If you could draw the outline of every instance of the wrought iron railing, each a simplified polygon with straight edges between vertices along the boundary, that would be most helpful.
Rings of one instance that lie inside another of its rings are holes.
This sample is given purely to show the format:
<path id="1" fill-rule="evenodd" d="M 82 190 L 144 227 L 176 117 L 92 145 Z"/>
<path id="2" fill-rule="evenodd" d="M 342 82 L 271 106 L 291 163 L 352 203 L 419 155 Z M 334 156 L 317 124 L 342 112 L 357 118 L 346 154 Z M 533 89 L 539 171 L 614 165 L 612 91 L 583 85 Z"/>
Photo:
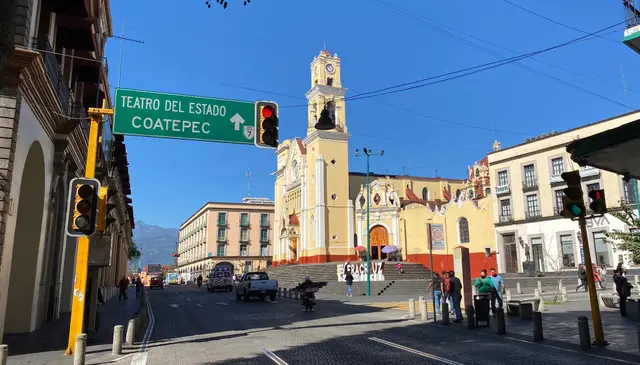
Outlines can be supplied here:
<path id="1" fill-rule="evenodd" d="M 64 115 L 69 115 L 70 103 L 70 91 L 66 84 L 59 64 L 57 58 L 54 54 L 51 46 L 47 38 L 33 38 L 33 47 L 40 52 L 45 64 L 45 68 L 48 76 L 55 90 Z"/>
<path id="2" fill-rule="evenodd" d="M 88 115 L 87 110 L 81 103 L 73 102 L 70 105 L 70 117 L 79 121 L 79 125 L 84 135 L 88 138 L 89 134 L 90 127 L 90 123 Z"/>
<path id="3" fill-rule="evenodd" d="M 634 4 L 635 0 L 623 0 L 623 5 L 625 9 L 625 16 L 626 28 L 636 27 L 634 26 L 640 25 L 640 12 Z"/>

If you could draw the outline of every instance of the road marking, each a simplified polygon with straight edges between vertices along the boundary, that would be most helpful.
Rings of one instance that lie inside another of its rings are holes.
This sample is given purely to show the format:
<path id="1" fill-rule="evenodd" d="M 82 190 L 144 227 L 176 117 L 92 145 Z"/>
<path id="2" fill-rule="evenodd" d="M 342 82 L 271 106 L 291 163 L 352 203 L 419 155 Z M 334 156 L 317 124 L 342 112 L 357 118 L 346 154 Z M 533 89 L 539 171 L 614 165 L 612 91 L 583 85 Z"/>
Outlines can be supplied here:
<path id="1" fill-rule="evenodd" d="M 187 301 L 191 301 L 191 299 L 190 298 L 186 298 Z"/>
<path id="2" fill-rule="evenodd" d="M 200 304 L 195 304 L 199 307 L 202 307 L 202 305 Z"/>
<path id="3" fill-rule="evenodd" d="M 133 355 L 130 365 L 146 365 L 147 360 L 148 356 L 147 347 L 150 341 L 151 335 L 153 331 L 155 323 L 155 317 L 151 305 L 150 300 L 148 295 L 145 295 L 145 302 L 147 307 L 147 311 L 149 319 L 149 321 L 142 343 L 138 352 Z"/>
<path id="4" fill-rule="evenodd" d="M 404 346 L 375 337 L 371 337 L 367 339 L 377 342 L 408 352 L 427 358 L 451 365 L 464 365 L 464 364 L 451 360 L 434 355 L 430 354 L 420 351 Z"/>
<path id="5" fill-rule="evenodd" d="M 169 304 L 168 306 L 171 307 L 176 308 L 180 305 L 176 304 Z"/>
<path id="6" fill-rule="evenodd" d="M 111 362 L 119 362 L 119 361 L 124 359 L 130 356 L 134 355 L 134 353 L 130 353 L 130 354 L 125 355 L 110 361 Z"/>
<path id="7" fill-rule="evenodd" d="M 236 298 L 230 296 L 227 298 L 231 299 L 235 299 Z"/>
<path id="8" fill-rule="evenodd" d="M 267 357 L 268 357 L 275 363 L 279 365 L 289 365 L 288 363 L 276 355 L 274 353 L 263 347 L 263 351 Z"/>
<path id="9" fill-rule="evenodd" d="M 148 352 L 139 352 L 134 354 L 131 362 L 130 365 L 146 365 L 147 360 L 148 356 Z"/>
<path id="10" fill-rule="evenodd" d="M 221 302 L 216 302 L 216 304 L 221 305 L 227 306 L 228 304 L 229 303 Z"/>

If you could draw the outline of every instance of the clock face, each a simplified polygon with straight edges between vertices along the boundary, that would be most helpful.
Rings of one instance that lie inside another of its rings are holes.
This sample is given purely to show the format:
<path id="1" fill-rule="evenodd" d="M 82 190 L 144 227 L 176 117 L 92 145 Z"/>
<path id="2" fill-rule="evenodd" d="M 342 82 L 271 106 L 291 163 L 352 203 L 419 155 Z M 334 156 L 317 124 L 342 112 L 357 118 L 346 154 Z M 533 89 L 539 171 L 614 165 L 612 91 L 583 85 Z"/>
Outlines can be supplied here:
<path id="1" fill-rule="evenodd" d="M 332 73 L 335 71 L 334 68 L 335 67 L 331 64 L 327 64 L 326 67 L 327 72 Z"/>

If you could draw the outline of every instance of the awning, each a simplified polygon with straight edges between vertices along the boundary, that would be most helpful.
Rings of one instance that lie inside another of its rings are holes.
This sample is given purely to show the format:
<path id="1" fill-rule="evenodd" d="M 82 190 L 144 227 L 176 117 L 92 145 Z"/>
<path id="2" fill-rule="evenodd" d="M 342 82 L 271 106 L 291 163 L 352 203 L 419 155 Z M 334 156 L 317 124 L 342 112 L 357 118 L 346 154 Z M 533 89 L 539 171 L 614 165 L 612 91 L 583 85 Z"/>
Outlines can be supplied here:
<path id="1" fill-rule="evenodd" d="M 628 177 L 640 179 L 640 120 L 639 120 L 584 138 L 579 139 L 569 144 L 566 148 L 572 159 L 581 166 L 590 166 L 594 167 Z"/>

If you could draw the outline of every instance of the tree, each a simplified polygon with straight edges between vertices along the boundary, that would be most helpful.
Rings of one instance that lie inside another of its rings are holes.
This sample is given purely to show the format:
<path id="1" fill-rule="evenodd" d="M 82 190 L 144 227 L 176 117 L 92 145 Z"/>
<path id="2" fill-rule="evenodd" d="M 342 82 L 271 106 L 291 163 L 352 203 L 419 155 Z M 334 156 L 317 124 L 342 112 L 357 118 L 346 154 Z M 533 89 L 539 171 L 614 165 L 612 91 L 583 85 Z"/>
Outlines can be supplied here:
<path id="1" fill-rule="evenodd" d="M 629 206 L 623 201 L 621 201 L 622 211 L 610 212 L 610 214 L 624 223 L 629 227 L 629 232 L 615 229 L 605 233 L 607 242 L 613 245 L 616 249 L 630 252 L 632 261 L 636 264 L 640 264 L 640 220 Z"/>
<path id="2" fill-rule="evenodd" d="M 129 248 L 127 254 L 129 260 L 135 260 L 140 258 L 141 256 L 141 252 L 138 250 L 135 242 L 132 242 L 129 246 Z"/>

